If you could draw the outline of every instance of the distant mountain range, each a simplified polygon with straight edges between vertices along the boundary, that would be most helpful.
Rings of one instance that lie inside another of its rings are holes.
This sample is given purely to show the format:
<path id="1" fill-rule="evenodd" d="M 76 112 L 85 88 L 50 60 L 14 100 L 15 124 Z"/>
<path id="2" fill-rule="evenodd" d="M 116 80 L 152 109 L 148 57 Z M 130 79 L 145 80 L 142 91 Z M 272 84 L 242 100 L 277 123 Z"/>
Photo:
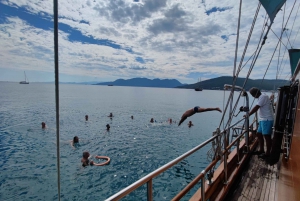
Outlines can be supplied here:
<path id="1" fill-rule="evenodd" d="M 204 89 L 216 90 L 223 89 L 225 84 L 232 84 L 233 78 L 230 76 L 223 76 L 221 77 L 215 78 L 203 81 L 199 83 L 192 84 L 180 86 L 176 87 L 179 88 L 194 89 L 200 87 Z M 248 90 L 252 87 L 257 87 L 263 90 L 276 90 L 279 86 L 288 85 L 290 81 L 286 80 L 264 80 L 260 79 L 254 80 L 249 78 L 244 88 Z M 237 78 L 235 85 L 239 86 L 243 86 L 245 79 L 246 78 Z"/>
<path id="2" fill-rule="evenodd" d="M 98 83 L 95 85 L 106 85 L 121 86 L 125 86 L 144 87 L 150 87 L 169 88 L 173 88 L 184 85 L 182 84 L 177 80 L 175 79 L 153 79 L 153 80 L 145 78 L 133 78 L 131 79 L 126 80 L 122 79 L 118 79 L 112 82 L 108 82 Z"/>
<path id="3" fill-rule="evenodd" d="M 105 82 L 94 84 L 97 85 L 123 86 L 146 87 L 172 88 L 178 88 L 193 89 L 201 87 L 202 89 L 217 90 L 223 89 L 225 84 L 232 84 L 232 77 L 228 76 L 223 76 L 221 77 L 215 78 L 203 81 L 198 83 L 192 84 L 181 84 L 178 80 L 174 79 L 153 79 L 153 80 L 145 78 L 135 78 L 126 80 L 122 79 L 118 79 L 112 82 Z M 289 84 L 289 80 L 265 80 L 259 79 L 255 80 L 251 79 L 248 79 L 245 89 L 248 90 L 252 87 L 258 87 L 264 90 L 271 90 L 276 89 L 280 86 Z M 238 78 L 235 85 L 242 86 L 246 78 Z"/>

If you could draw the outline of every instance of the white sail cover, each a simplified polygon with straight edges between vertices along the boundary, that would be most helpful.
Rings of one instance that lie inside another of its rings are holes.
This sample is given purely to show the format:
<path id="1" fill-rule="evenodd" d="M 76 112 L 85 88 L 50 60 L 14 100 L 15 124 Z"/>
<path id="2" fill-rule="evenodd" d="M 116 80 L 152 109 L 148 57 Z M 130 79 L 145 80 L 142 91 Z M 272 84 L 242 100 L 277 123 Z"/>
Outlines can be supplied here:
<path id="1" fill-rule="evenodd" d="M 269 16 L 269 17 L 272 24 L 277 13 L 281 8 L 286 1 L 287 0 L 259 0 L 261 4 L 262 4 Z"/>

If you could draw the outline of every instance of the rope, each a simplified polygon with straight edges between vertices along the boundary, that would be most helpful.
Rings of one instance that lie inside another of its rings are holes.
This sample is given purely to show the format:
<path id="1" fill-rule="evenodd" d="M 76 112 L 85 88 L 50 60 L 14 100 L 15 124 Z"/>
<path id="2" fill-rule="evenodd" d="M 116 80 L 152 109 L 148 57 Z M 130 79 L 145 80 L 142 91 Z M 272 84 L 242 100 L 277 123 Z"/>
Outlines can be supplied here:
<path id="1" fill-rule="evenodd" d="M 236 66 L 237 56 L 238 46 L 239 38 L 239 34 L 240 24 L 241 16 L 242 0 L 240 0 L 239 13 L 238 24 L 237 31 L 236 44 L 235 53 L 234 66 L 233 75 L 233 79 L 235 76 Z"/>
<path id="2" fill-rule="evenodd" d="M 58 0 L 54 0 L 53 2 L 54 6 L 54 49 L 55 75 L 55 89 L 56 109 L 56 134 L 57 154 L 57 174 L 58 200 L 60 201 L 61 194 L 60 189 L 60 153 L 59 128 L 59 72 L 58 47 Z"/>
<path id="3" fill-rule="evenodd" d="M 260 86 L 261 86 L 263 82 L 267 72 L 269 68 L 274 56 L 276 51 L 279 44 L 281 44 L 281 40 L 284 32 L 286 29 L 287 24 L 290 18 L 292 12 L 294 8 L 296 1 L 295 1 L 291 11 L 287 20 L 283 29 L 282 28 L 281 34 L 275 49 L 273 53 L 267 68 L 265 72 L 262 80 L 260 84 Z M 283 23 L 284 25 L 284 22 Z"/>
<path id="4" fill-rule="evenodd" d="M 255 56 L 258 57 L 259 53 L 257 53 L 260 46 L 259 45 L 263 38 L 263 34 L 266 26 L 263 26 L 262 29 L 260 39 L 256 49 L 251 57 L 254 56 L 251 64 L 250 65 L 250 66 L 254 66 L 256 59 L 255 61 Z M 259 10 L 259 8 L 258 8 L 254 19 L 252 25 L 251 30 L 249 34 L 247 42 L 249 43 L 252 31 L 253 31 L 254 26 Z M 236 110 L 239 100 L 241 96 L 242 92 L 241 91 L 237 100 L 234 108 L 231 113 L 231 117 L 233 118 L 235 110 Z M 245 81 L 242 87 L 244 88 L 245 85 L 248 79 L 251 72 L 252 71 L 250 71 L 247 76 Z M 230 124 L 232 120 L 233 119 L 229 119 L 226 126 L 230 125 Z M 237 80 L 238 74 L 241 70 L 241 68 L 239 68 L 239 70 L 237 74 L 236 78 Z M 265 24 L 266 24 L 267 17 L 265 17 L 264 25 Z M 246 52 L 246 50 L 244 50 L 243 57 L 243 59 Z M 266 38 L 267 33 L 264 38 L 264 41 Z M 260 7 L 261 4 L 259 3 L 258 7 Z M 242 60 L 241 60 L 240 65 L 241 67 L 242 61 Z M 261 46 L 265 43 L 263 41 Z M 248 47 L 248 44 L 247 45 Z"/>
<path id="5" fill-rule="evenodd" d="M 280 40 L 280 44 L 278 57 L 277 68 L 276 77 L 276 81 L 278 78 L 279 66 L 279 62 L 280 54 L 281 46 L 282 42 L 281 41 L 274 32 L 273 29 L 272 31 L 276 37 Z M 283 29 L 284 25 L 284 18 L 286 9 L 286 5 L 285 3 L 283 16 L 282 23 L 282 31 L 285 31 L 285 29 Z M 287 48 L 285 45 L 286 49 L 287 49 Z M 275 89 L 275 86 L 274 87 Z"/>
<path id="6" fill-rule="evenodd" d="M 256 21 L 261 5 L 260 3 L 259 3 L 257 8 L 255 16 L 253 20 L 252 24 L 248 37 L 245 48 L 244 49 L 243 55 L 241 59 L 240 63 L 240 67 L 243 60 L 249 43 L 254 27 Z M 222 123 L 224 120 L 225 114 L 227 110 L 228 106 L 230 102 L 233 98 L 234 92 L 234 88 L 237 78 L 237 76 L 236 77 L 235 75 L 233 82 L 233 87 L 232 89 L 226 105 L 225 108 L 224 113 L 223 113 L 219 127 L 220 127 Z M 230 121 L 231 123 L 232 117 L 230 117 L 226 125 L 226 128 L 228 125 Z M 237 74 L 238 76 L 239 70 Z M 231 113 L 230 116 L 232 115 Z"/>
<path id="7" fill-rule="evenodd" d="M 295 18 L 292 26 L 292 30 L 293 28 L 295 23 L 298 13 L 300 6 L 300 2 L 295 16 Z M 294 44 L 296 37 L 298 34 L 300 27 L 299 27 L 298 31 L 294 39 L 293 44 Z M 292 32 L 291 30 L 290 34 L 289 39 L 290 37 Z M 296 0 L 295 1 L 294 5 L 296 2 Z M 292 45 L 291 44 L 291 46 L 292 46 Z"/>

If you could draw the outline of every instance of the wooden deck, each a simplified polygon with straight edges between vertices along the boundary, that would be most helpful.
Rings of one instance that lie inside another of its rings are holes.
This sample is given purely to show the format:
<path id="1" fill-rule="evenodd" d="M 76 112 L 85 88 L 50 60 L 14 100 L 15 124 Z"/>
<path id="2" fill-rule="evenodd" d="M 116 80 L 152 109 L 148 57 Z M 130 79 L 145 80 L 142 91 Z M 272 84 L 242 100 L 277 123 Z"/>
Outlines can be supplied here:
<path id="1" fill-rule="evenodd" d="M 236 186 L 232 188 L 236 191 L 229 193 L 226 199 L 228 201 L 272 201 L 276 200 L 276 184 L 278 176 L 279 170 L 279 165 L 270 166 L 266 164 L 264 160 L 260 159 L 255 155 L 253 155 L 250 160 L 241 176 L 240 180 L 236 184 Z"/>

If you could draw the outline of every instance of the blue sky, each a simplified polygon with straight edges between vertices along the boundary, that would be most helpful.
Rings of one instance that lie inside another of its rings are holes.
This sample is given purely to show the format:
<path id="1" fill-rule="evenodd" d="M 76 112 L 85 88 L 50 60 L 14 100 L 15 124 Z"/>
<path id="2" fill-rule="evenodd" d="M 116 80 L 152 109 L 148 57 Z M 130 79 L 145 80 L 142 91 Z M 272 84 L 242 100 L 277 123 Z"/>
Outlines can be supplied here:
<path id="1" fill-rule="evenodd" d="M 65 0 L 59 2 L 59 54 L 60 82 L 81 82 L 94 81 L 98 82 L 113 81 L 120 78 L 127 79 L 138 77 L 168 79 L 176 79 L 183 83 L 195 83 L 199 78 L 203 80 L 223 76 L 232 75 L 234 63 L 239 2 L 231 0 L 220 1 L 216 0 L 207 1 L 181 0 L 174 1 L 168 0 L 105 0 L 99 1 L 85 0 Z M 54 80 L 53 27 L 53 1 L 21 0 L 0 0 L 0 81 L 23 81 L 25 71 L 30 82 L 48 82 Z M 287 49 L 291 47 L 300 48 L 299 19 L 299 2 L 296 3 L 287 24 L 287 30 L 282 39 L 282 44 L 275 54 L 266 78 L 271 79 L 279 78 L 287 80 L 290 76 Z M 277 15 L 274 24 L 255 67 L 250 77 L 254 79 L 261 79 L 269 63 L 284 21 L 285 25 L 294 2 L 290 0 Z M 243 1 L 239 47 L 237 65 L 242 54 L 257 6 L 258 1 Z M 261 7 L 246 56 L 246 61 L 254 52 L 261 33 L 266 15 L 265 10 Z M 245 65 L 239 76 L 244 77 L 247 73 L 250 65 Z"/>

